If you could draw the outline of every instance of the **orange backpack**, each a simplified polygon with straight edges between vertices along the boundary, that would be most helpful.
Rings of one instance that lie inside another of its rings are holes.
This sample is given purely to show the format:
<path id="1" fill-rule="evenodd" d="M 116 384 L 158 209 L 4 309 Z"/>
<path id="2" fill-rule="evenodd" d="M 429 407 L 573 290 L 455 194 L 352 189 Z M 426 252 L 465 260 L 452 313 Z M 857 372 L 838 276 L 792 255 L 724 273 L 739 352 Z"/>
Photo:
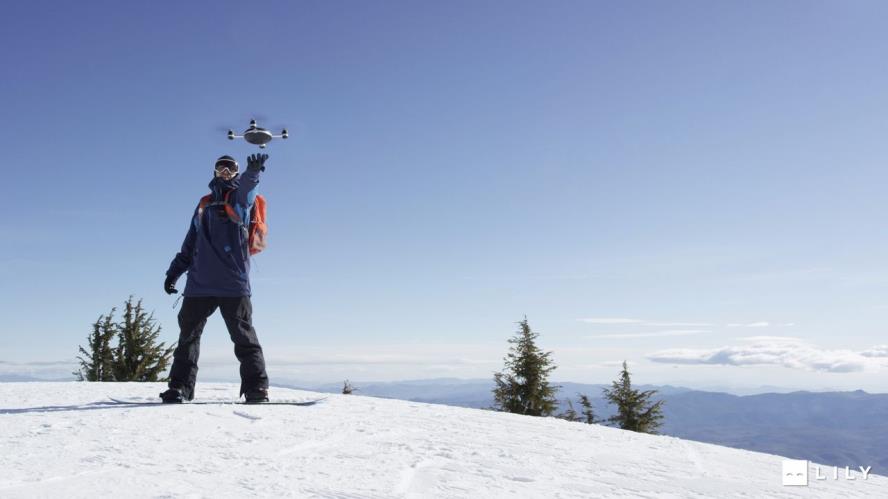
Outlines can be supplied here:
<path id="1" fill-rule="evenodd" d="M 261 195 L 256 195 L 251 211 L 248 229 L 248 248 L 250 255 L 254 255 L 264 250 L 267 244 L 266 240 L 268 231 L 266 223 L 266 203 L 265 198 Z M 212 195 L 210 194 L 201 198 L 198 211 L 199 220 L 206 206 L 219 205 L 223 205 L 226 213 L 231 221 L 240 225 L 244 225 L 240 217 L 227 200 L 232 191 L 227 191 L 222 202 L 212 202 Z"/>

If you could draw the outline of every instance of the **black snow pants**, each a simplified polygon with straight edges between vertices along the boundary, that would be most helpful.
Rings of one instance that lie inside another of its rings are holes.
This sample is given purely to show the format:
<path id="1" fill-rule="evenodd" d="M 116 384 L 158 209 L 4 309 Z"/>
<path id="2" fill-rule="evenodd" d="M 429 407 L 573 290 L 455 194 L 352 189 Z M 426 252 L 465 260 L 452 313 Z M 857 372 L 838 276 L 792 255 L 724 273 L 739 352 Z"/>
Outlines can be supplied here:
<path id="1" fill-rule="evenodd" d="M 248 391 L 261 388 L 268 389 L 268 381 L 263 352 L 252 324 L 252 305 L 249 295 L 239 297 L 184 297 L 182 306 L 178 316 L 180 335 L 173 357 L 173 362 L 168 383 L 169 387 L 181 389 L 188 400 L 193 399 L 198 366 L 200 338 L 208 318 L 219 307 L 234 346 L 234 352 L 240 363 L 241 395 Z"/>

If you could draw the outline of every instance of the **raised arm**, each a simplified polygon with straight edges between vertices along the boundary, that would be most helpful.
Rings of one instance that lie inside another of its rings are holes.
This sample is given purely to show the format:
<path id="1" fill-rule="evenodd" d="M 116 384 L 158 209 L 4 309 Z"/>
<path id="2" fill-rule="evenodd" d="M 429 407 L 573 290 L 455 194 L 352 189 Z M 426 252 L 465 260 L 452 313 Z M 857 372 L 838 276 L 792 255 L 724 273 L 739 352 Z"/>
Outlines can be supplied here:
<path id="1" fill-rule="evenodd" d="M 258 185 L 261 173 L 265 168 L 264 164 L 268 157 L 268 154 L 252 154 L 247 159 L 247 169 L 241 176 L 236 194 L 235 202 L 246 210 L 253 204 L 256 195 L 258 191 Z"/>

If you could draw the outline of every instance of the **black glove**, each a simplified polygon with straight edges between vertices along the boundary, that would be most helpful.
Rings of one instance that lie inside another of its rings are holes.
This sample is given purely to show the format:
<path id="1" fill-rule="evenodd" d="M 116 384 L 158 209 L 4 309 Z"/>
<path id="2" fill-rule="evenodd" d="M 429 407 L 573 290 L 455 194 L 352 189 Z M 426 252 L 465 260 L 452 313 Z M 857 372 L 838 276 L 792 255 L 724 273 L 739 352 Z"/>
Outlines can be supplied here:
<path id="1" fill-rule="evenodd" d="M 175 283 L 178 278 L 168 275 L 164 283 L 164 291 L 168 294 L 174 294 L 179 292 L 175 288 Z"/>
<path id="2" fill-rule="evenodd" d="M 254 154 L 247 157 L 247 168 L 251 170 L 257 170 L 264 171 L 265 169 L 264 163 L 268 158 L 268 154 Z"/>

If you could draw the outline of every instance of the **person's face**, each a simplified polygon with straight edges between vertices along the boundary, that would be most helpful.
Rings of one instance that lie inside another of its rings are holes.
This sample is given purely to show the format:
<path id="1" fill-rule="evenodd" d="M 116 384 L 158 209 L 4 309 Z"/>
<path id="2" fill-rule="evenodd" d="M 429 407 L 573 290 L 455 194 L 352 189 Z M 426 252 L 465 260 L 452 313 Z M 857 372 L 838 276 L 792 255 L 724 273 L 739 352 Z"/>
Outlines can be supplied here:
<path id="1" fill-rule="evenodd" d="M 230 180 L 235 177 L 238 173 L 238 167 L 236 163 L 232 161 L 228 160 L 223 160 L 217 162 L 215 166 L 215 175 L 217 178 L 221 178 L 226 181 Z"/>

